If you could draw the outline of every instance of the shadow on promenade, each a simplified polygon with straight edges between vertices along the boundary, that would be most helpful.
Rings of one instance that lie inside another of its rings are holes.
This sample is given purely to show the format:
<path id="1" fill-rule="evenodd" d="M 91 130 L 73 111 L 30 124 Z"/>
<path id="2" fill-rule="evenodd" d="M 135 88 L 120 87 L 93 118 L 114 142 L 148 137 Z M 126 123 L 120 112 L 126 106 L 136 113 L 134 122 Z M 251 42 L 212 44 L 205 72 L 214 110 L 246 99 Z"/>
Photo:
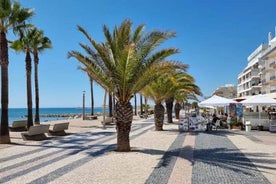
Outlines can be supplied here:
<path id="1" fill-rule="evenodd" d="M 263 169 L 276 170 L 276 167 L 264 166 L 270 164 L 275 164 L 276 160 L 272 156 L 268 154 L 263 152 L 253 153 L 246 153 L 246 155 L 250 156 L 250 159 L 248 158 L 237 148 L 234 145 L 228 146 L 223 145 L 223 141 L 218 144 L 212 143 L 212 147 L 208 147 L 208 140 L 202 140 L 206 143 L 206 147 L 201 149 L 197 148 L 194 149 L 190 146 L 180 147 L 170 150 L 166 151 L 154 149 L 135 148 L 131 151 L 135 152 L 152 155 L 159 155 L 163 156 L 160 161 L 156 168 L 168 167 L 171 168 L 171 164 L 174 164 L 176 158 L 184 159 L 188 161 L 193 165 L 195 160 L 204 164 L 217 167 L 235 172 L 243 173 L 249 175 L 253 173 L 249 171 L 258 171 L 257 167 Z M 198 132 L 186 132 L 183 134 L 191 134 L 195 135 L 198 139 L 199 134 L 204 134 L 204 137 L 213 137 L 213 139 L 219 139 L 223 138 L 229 140 L 225 137 L 228 135 L 234 135 L 238 134 L 246 136 L 244 133 L 238 133 L 229 131 L 219 130 L 221 131 L 204 132 L 206 131 Z M 180 154 L 180 152 L 186 152 L 190 150 L 194 151 L 193 152 L 193 157 L 191 157 L 187 154 Z M 255 165 L 251 162 L 254 161 Z"/>
<path id="2" fill-rule="evenodd" d="M 226 130 L 218 130 L 220 131 L 204 132 L 195 132 L 197 138 L 205 139 L 198 142 L 202 145 L 194 150 L 194 155 L 197 162 L 205 163 L 205 164 L 214 166 L 229 170 L 246 174 L 253 174 L 249 171 L 258 171 L 257 167 L 261 169 L 272 170 L 276 170 L 276 168 L 268 165 L 275 164 L 276 162 L 275 158 L 268 154 L 264 152 L 250 153 L 243 153 L 226 137 L 229 136 L 241 135 L 246 137 L 252 141 L 260 143 L 261 141 L 257 138 L 253 136 L 244 132 L 239 132 L 241 131 L 234 132 Z M 247 155 L 250 159 L 245 156 Z"/>

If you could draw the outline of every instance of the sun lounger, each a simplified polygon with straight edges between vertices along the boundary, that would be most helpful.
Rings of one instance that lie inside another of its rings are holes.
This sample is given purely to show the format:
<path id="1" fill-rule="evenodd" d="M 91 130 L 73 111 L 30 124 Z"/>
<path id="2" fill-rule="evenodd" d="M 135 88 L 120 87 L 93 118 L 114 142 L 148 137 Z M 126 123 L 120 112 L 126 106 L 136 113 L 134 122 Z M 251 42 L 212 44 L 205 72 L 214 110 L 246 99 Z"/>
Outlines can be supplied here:
<path id="1" fill-rule="evenodd" d="M 50 125 L 34 125 L 36 126 L 31 126 L 28 131 L 24 132 L 21 133 L 22 138 L 24 139 L 22 140 L 42 140 L 47 138 L 45 134 L 46 133 L 48 133 Z"/>
<path id="2" fill-rule="evenodd" d="M 27 120 L 15 120 L 17 121 L 13 121 L 12 125 L 10 126 L 9 127 L 10 131 L 26 131 L 27 129 Z"/>
<path id="3" fill-rule="evenodd" d="M 63 123 L 58 123 L 54 124 L 51 126 L 50 126 L 49 130 L 48 135 L 55 135 L 59 136 L 66 135 L 65 129 L 66 131 L 69 127 L 69 122 L 65 122 Z"/>

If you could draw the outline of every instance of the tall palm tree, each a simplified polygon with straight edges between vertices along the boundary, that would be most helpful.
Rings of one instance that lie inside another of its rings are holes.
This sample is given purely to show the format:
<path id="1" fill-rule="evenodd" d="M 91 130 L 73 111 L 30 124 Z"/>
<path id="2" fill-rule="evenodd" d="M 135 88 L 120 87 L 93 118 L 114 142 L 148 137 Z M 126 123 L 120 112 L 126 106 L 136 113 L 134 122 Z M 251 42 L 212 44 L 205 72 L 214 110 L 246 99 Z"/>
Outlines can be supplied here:
<path id="1" fill-rule="evenodd" d="M 72 51 L 68 53 L 68 57 L 74 57 L 89 69 L 89 73 L 94 80 L 106 90 L 113 92 L 117 101 L 115 107 L 115 115 L 117 130 L 117 151 L 130 151 L 130 142 L 129 137 L 133 116 L 133 109 L 130 102 L 133 95 L 134 94 L 142 89 L 152 80 L 158 77 L 156 70 L 159 71 L 166 70 L 168 66 L 165 64 L 160 64 L 168 57 L 178 52 L 178 50 L 174 48 L 164 48 L 156 51 L 157 47 L 161 45 L 166 40 L 173 37 L 176 33 L 172 32 L 155 31 L 145 34 L 143 33 L 144 25 L 139 25 L 133 32 L 132 29 L 133 23 L 129 20 L 124 20 L 119 27 L 115 26 L 112 34 L 106 25 L 103 26 L 104 35 L 106 40 L 102 43 L 96 43 L 95 41 L 82 27 L 78 26 L 78 30 L 82 32 L 89 41 L 91 45 L 80 44 L 88 56 L 86 56 L 77 51 Z"/>
<path id="2" fill-rule="evenodd" d="M 20 33 L 20 38 L 12 43 L 10 47 L 15 50 L 17 51 L 21 51 L 25 53 L 26 53 L 25 61 L 26 63 L 26 70 L 27 90 L 27 105 L 28 111 L 27 115 L 28 119 L 27 127 L 33 126 L 33 121 L 32 102 L 32 89 L 31 80 L 32 64 L 31 62 L 32 40 L 34 36 L 34 35 L 31 29 L 26 29 L 28 30 L 23 29 Z"/>
<path id="3" fill-rule="evenodd" d="M 39 88 L 38 75 L 39 53 L 43 52 L 46 49 L 52 48 L 52 44 L 50 39 L 48 37 L 44 36 L 44 34 L 42 30 L 38 30 L 37 28 L 33 28 L 31 31 L 33 36 L 32 39 L 32 43 L 31 47 L 34 59 L 34 72 L 35 90 L 35 124 L 40 124 L 39 105 Z"/>
<path id="4" fill-rule="evenodd" d="M 9 129 L 8 114 L 8 101 L 9 97 L 8 86 L 8 66 L 9 62 L 8 53 L 8 48 L 7 35 L 9 30 L 13 30 L 13 32 L 17 32 L 18 28 L 25 26 L 25 21 L 29 19 L 33 14 L 31 10 L 26 8 L 22 8 L 18 2 L 11 3 L 11 0 L 0 0 L 0 51 L 1 73 L 1 115 L 0 140 L 0 144 L 10 143 Z"/>

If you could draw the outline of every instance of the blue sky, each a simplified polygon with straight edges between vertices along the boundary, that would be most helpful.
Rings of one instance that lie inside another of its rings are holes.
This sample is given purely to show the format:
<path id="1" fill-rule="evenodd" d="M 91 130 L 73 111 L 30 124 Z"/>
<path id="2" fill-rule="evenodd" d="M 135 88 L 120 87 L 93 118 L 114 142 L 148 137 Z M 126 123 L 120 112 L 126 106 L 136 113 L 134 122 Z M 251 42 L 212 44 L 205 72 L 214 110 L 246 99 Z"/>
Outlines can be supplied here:
<path id="1" fill-rule="evenodd" d="M 210 96 L 213 90 L 226 84 L 237 84 L 237 77 L 247 64 L 247 57 L 263 42 L 267 42 L 268 32 L 272 32 L 275 36 L 276 16 L 275 11 L 276 1 L 269 0 L 182 0 L 101 0 L 96 1 L 86 0 L 21 0 L 20 2 L 23 7 L 35 9 L 35 15 L 30 21 L 44 31 L 45 35 L 49 37 L 53 44 L 53 49 L 45 50 L 40 56 L 39 71 L 40 107 L 82 107 L 82 91 L 86 90 L 86 104 L 90 104 L 90 88 L 88 76 L 76 68 L 81 64 L 74 59 L 67 59 L 68 51 L 75 50 L 82 51 L 78 43 L 88 43 L 81 33 L 77 31 L 76 26 L 80 25 L 86 29 L 93 38 L 100 42 L 104 41 L 101 27 L 105 24 L 112 30 L 115 25 L 119 25 L 124 20 L 128 18 L 132 21 L 135 27 L 141 24 L 146 24 L 146 31 L 157 30 L 163 30 L 176 31 L 176 37 L 166 42 L 165 46 L 180 48 L 180 53 L 173 56 L 172 59 L 177 60 L 189 65 L 188 73 L 194 77 L 204 96 Z M 10 59 L 9 70 L 9 88 L 10 92 L 9 107 L 26 107 L 26 80 L 24 54 L 9 50 Z M 103 91 L 98 85 L 94 85 L 95 106 L 103 106 Z"/>

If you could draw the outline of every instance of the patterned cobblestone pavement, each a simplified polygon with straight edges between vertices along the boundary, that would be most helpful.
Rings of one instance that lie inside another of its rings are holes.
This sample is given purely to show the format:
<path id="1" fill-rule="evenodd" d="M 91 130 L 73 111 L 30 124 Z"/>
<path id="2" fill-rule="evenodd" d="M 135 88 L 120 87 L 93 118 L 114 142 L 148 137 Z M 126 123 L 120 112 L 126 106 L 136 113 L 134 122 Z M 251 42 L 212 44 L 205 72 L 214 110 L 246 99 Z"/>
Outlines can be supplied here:
<path id="1" fill-rule="evenodd" d="M 229 132 L 225 131 L 218 131 L 209 133 L 201 132 L 197 133 L 194 154 L 194 162 L 192 179 L 192 183 L 196 184 L 200 183 L 209 184 L 228 183 L 235 184 L 268 184 L 270 183 L 263 175 L 245 155 L 225 136 Z"/>
<path id="2" fill-rule="evenodd" d="M 232 133 L 228 131 L 219 130 L 221 131 L 205 132 L 195 132 L 194 134 L 196 138 L 193 159 L 192 179 L 191 183 L 194 184 L 271 184 L 268 180 L 244 154 L 227 138 L 227 135 Z M 181 145 L 183 141 L 188 133 L 181 133 L 179 135 L 165 154 L 146 182 L 148 184 L 163 184 L 167 183 L 180 151 L 182 150 Z M 248 136 L 244 133 L 240 133 L 252 140 L 257 141 L 252 135 Z M 182 177 L 185 177 L 184 173 Z"/>
<path id="3" fill-rule="evenodd" d="M 145 183 L 148 184 L 166 184 L 168 181 L 175 163 L 180 151 L 181 151 L 181 146 L 184 140 L 186 134 L 185 133 L 181 133 L 175 140 L 169 148 L 167 152 L 164 153 L 164 155 L 154 170 L 151 174 L 148 179 Z"/>
<path id="4" fill-rule="evenodd" d="M 27 173 L 38 171 L 43 168 L 51 164 L 56 163 L 65 158 L 80 154 L 81 153 L 85 153 L 86 156 L 78 157 L 75 161 L 73 160 L 69 163 L 64 166 L 54 170 L 45 175 L 41 177 L 33 176 L 34 180 L 31 182 L 27 182 L 30 184 L 35 184 L 50 183 L 56 179 L 69 172 L 75 169 L 80 167 L 86 163 L 106 153 L 116 149 L 116 146 L 113 144 L 106 144 L 106 142 L 116 139 L 116 133 L 107 131 L 106 132 L 96 133 L 87 132 L 79 133 L 75 135 L 70 135 L 58 140 L 52 141 L 42 141 L 42 145 L 35 148 L 37 146 L 29 146 L 34 148 L 34 150 L 29 151 L 5 157 L 0 159 L 0 183 L 8 183 L 12 180 L 18 178 L 23 178 Z M 139 133 L 132 136 L 129 138 L 134 139 L 153 128 L 149 124 L 144 124 L 140 123 L 142 124 L 132 126 L 134 131 L 144 128 L 144 130 Z M 20 161 L 19 163 L 15 163 L 7 167 L 3 167 L 2 163 L 9 161 L 15 160 L 19 158 L 32 156 L 33 155 L 35 156 L 25 161 Z M 50 149 L 50 153 L 39 156 L 39 154 L 44 152 Z M 97 140 L 98 136 L 104 137 L 104 139 Z M 19 182 L 10 182 L 12 183 L 19 184 Z M 92 144 L 95 140 L 97 143 Z"/>
<path id="5" fill-rule="evenodd" d="M 153 131 L 154 127 L 152 118 L 133 125 L 132 129 L 132 133 L 130 137 L 135 146 L 133 152 L 127 154 L 114 152 L 116 139 L 116 134 L 113 128 L 105 130 L 95 130 L 95 132 L 89 132 L 85 131 L 76 133 L 57 139 L 51 139 L 40 142 L 31 142 L 0 148 L 0 183 L 30 183 L 34 184 L 49 183 L 84 183 L 125 184 L 123 183 L 140 184 L 144 183 L 149 184 L 183 183 L 189 184 L 276 184 L 276 179 L 275 138 L 276 134 L 271 134 L 268 132 L 252 132 L 221 130 L 209 132 L 178 132 L 176 124 L 169 124 L 164 126 L 168 129 L 162 132 Z M 101 170 L 103 164 L 106 168 Z"/>

